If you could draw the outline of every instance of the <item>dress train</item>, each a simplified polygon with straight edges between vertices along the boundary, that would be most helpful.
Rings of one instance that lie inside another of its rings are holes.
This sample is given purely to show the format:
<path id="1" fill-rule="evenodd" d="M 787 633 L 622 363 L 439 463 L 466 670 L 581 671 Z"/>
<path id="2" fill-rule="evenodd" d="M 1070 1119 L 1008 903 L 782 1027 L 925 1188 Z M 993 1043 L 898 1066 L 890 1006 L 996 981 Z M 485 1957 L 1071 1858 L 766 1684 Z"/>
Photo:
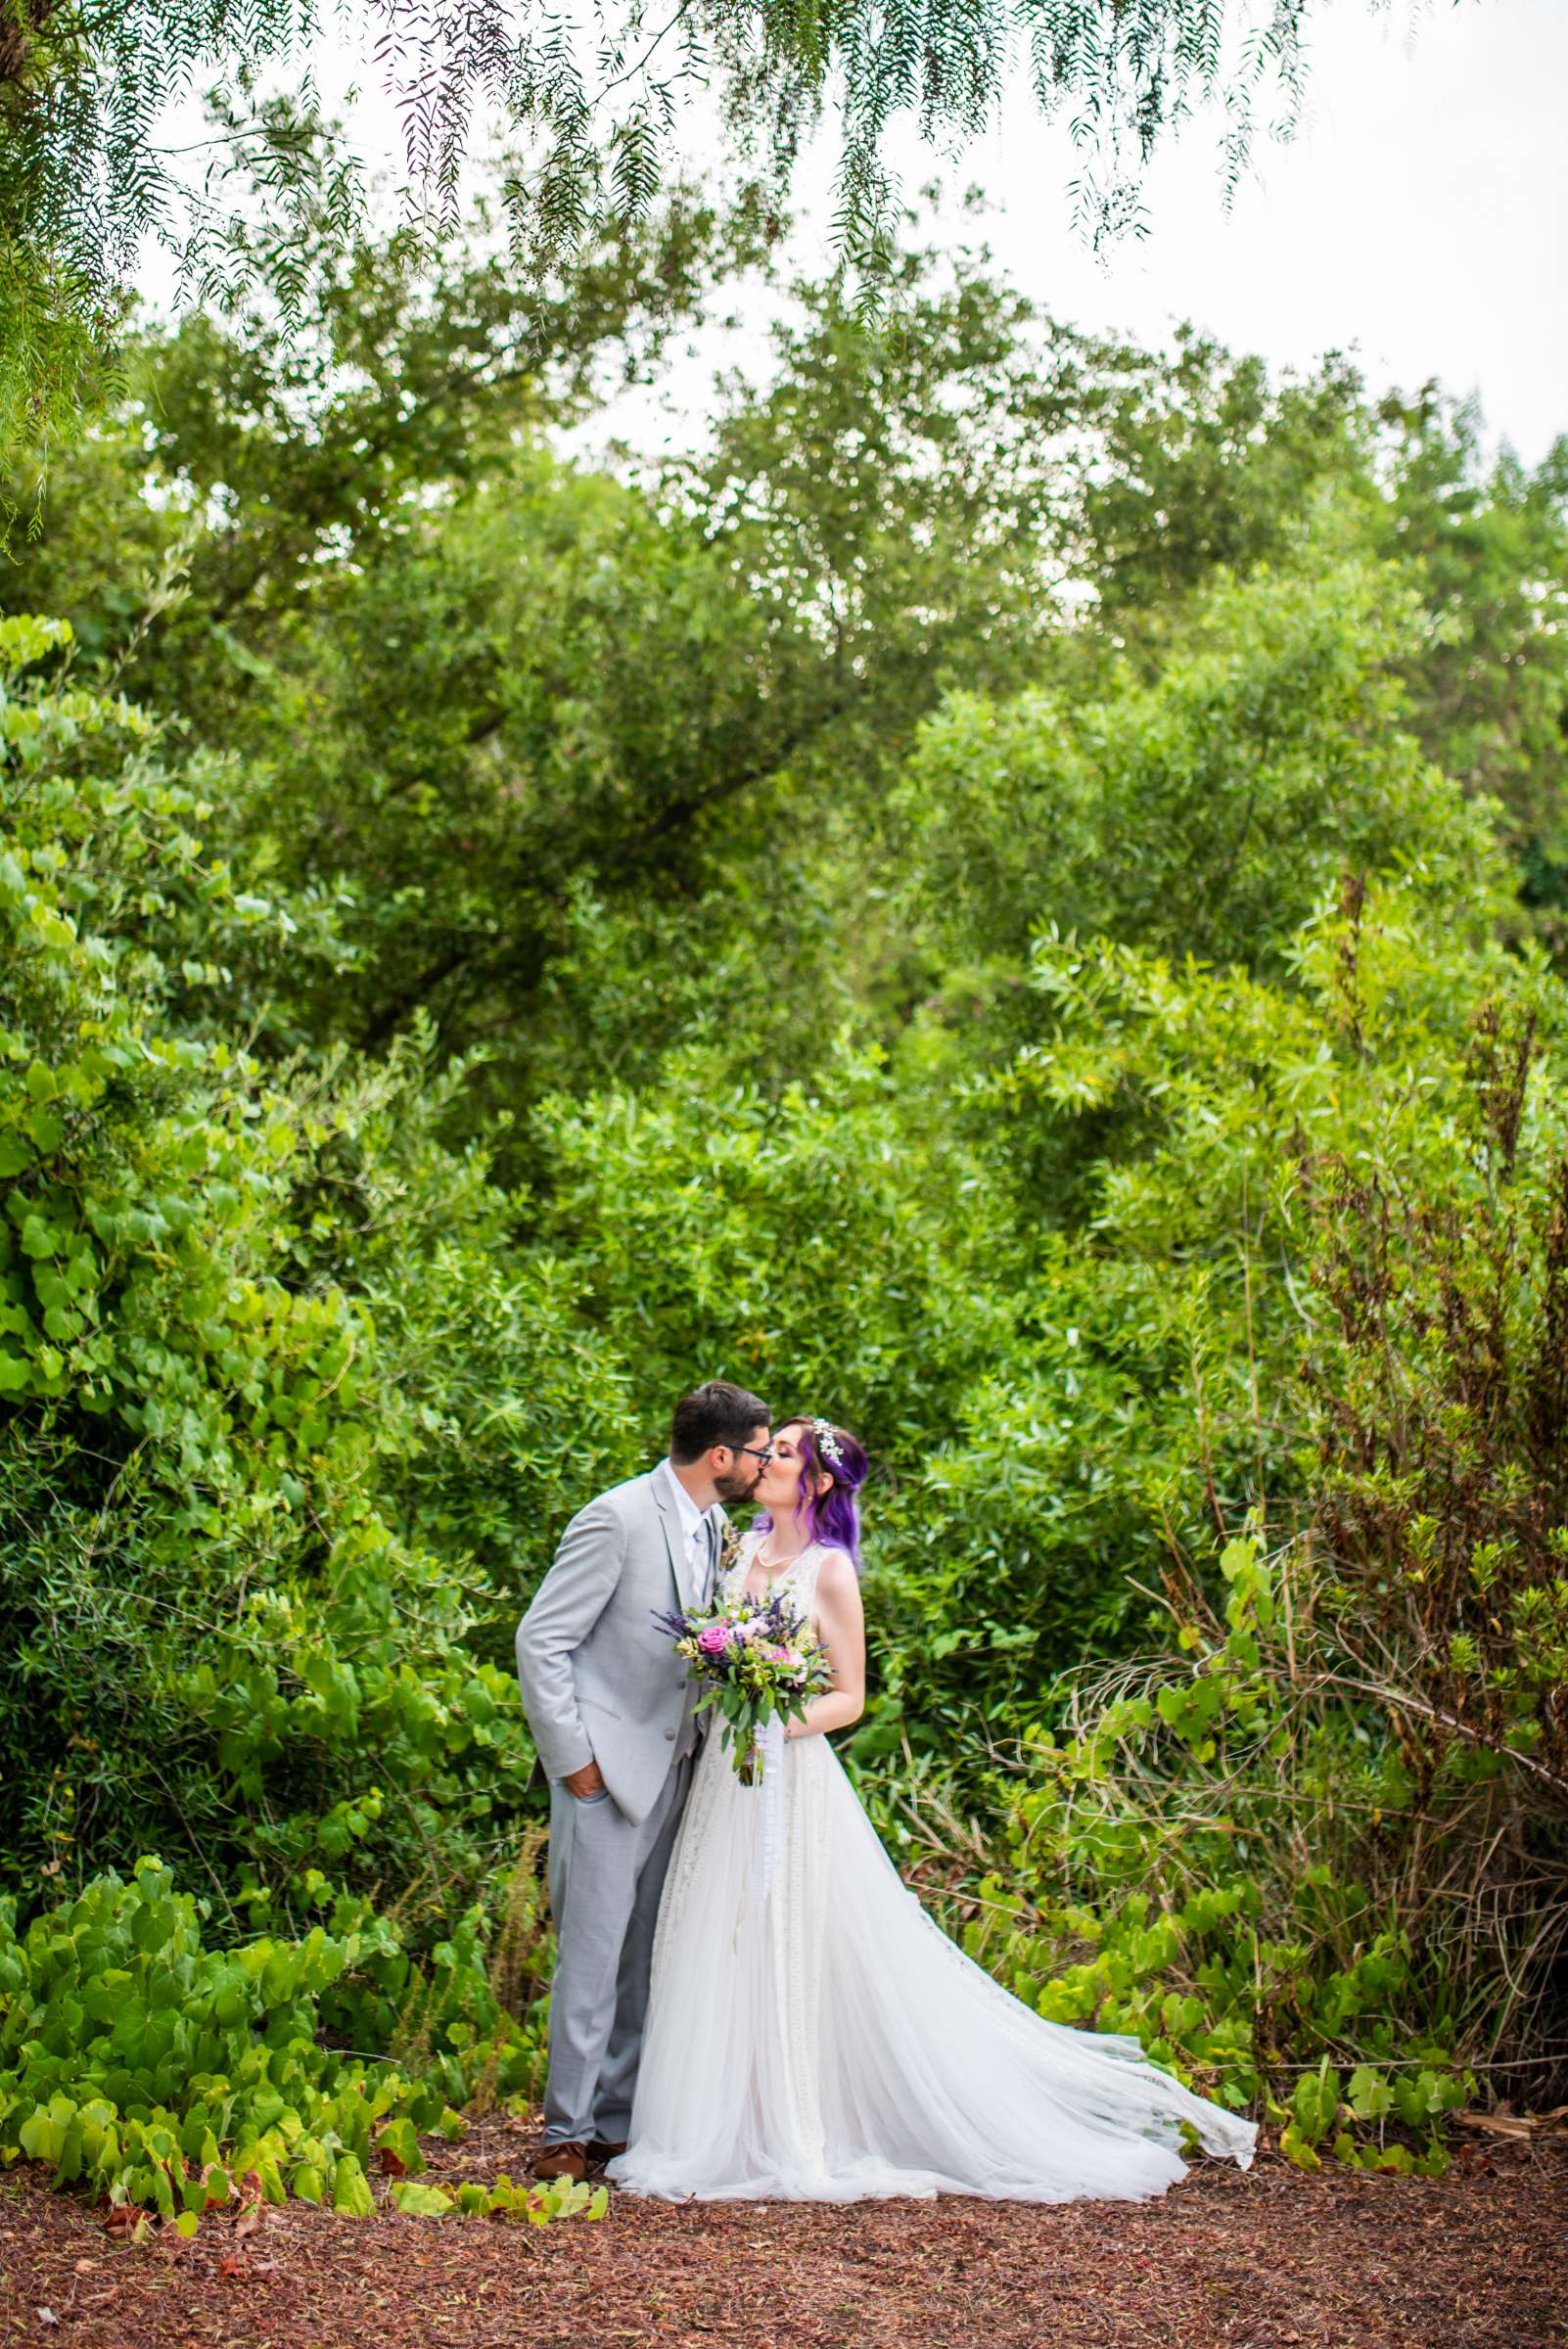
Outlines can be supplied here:
<path id="1" fill-rule="evenodd" d="M 775 1792 L 778 1855 L 762 1860 L 763 1796 L 739 1781 L 715 1728 L 705 1741 L 660 1908 L 650 2004 L 627 2149 L 608 2171 L 620 2188 L 664 2198 L 844 2200 L 947 2192 L 1043 2202 L 1087 2197 L 1133 2200 L 1159 2194 L 1184 2174 L 1183 2128 L 1204 2150 L 1251 2164 L 1255 2126 L 1188 2090 L 1147 2059 L 1136 2040 L 1049 2022 L 1010 1995 L 941 1931 L 900 1880 L 835 1753 L 821 1734 L 787 1741 Z M 807 1549 L 785 1582 L 800 1605 L 810 1610 L 820 1553 Z M 750 1561 L 749 1546 L 733 1571 L 738 1585 Z"/>

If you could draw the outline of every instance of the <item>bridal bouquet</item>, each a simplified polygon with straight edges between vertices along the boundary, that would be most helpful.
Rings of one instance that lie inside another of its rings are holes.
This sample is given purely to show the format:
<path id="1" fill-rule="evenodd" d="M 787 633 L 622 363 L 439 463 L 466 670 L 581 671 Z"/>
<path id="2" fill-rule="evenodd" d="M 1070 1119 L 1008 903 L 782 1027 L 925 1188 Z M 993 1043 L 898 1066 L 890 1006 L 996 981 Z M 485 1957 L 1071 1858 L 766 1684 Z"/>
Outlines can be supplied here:
<path id="1" fill-rule="evenodd" d="M 758 1785 L 762 1779 L 762 1733 L 774 1719 L 803 1718 L 809 1699 L 833 1687 L 833 1672 L 827 1654 L 806 1618 L 782 1592 L 763 1602 L 746 1597 L 716 1598 L 706 1608 L 657 1614 L 655 1620 L 671 1635 L 675 1652 L 691 1665 L 703 1688 L 694 1710 L 715 1709 L 723 1718 L 722 1740 L 744 1784 Z"/>

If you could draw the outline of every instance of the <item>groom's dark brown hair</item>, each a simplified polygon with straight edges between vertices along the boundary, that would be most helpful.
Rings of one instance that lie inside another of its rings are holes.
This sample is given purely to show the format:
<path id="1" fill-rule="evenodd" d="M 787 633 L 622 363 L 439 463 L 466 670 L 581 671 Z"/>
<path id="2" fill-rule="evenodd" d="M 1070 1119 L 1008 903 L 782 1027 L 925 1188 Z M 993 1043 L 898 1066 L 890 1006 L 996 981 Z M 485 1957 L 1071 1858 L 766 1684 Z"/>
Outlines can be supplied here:
<path id="1" fill-rule="evenodd" d="M 770 1424 L 769 1406 L 755 1394 L 727 1380 L 711 1380 L 699 1386 L 680 1400 L 672 1415 L 669 1450 L 674 1463 L 688 1466 L 716 1445 L 743 1447 L 757 1428 Z"/>

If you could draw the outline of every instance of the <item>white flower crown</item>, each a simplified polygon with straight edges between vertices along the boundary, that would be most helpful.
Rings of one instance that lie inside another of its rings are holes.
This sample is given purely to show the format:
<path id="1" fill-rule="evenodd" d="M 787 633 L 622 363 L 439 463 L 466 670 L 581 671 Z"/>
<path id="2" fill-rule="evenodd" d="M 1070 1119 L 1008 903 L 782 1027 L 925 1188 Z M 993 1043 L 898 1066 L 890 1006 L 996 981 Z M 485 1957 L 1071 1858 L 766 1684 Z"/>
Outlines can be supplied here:
<path id="1" fill-rule="evenodd" d="M 818 1453 L 837 1467 L 842 1467 L 845 1463 L 844 1451 L 831 1423 L 820 1417 L 816 1417 L 810 1422 Z"/>

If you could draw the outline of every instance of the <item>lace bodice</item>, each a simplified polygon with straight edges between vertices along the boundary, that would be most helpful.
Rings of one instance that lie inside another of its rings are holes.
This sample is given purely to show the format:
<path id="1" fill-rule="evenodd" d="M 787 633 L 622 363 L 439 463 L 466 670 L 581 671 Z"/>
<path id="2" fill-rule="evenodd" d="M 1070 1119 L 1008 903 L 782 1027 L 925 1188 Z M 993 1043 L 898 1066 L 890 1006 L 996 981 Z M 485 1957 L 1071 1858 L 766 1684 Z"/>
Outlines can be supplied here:
<path id="1" fill-rule="evenodd" d="M 823 1545 L 813 1542 L 807 1545 L 780 1576 L 770 1578 L 764 1596 L 787 1593 L 807 1619 L 815 1624 L 815 1594 L 818 1572 L 823 1554 Z M 739 1554 L 729 1573 L 725 1587 L 726 1596 L 732 1598 L 741 1591 L 765 1535 L 752 1531 L 743 1536 Z"/>

